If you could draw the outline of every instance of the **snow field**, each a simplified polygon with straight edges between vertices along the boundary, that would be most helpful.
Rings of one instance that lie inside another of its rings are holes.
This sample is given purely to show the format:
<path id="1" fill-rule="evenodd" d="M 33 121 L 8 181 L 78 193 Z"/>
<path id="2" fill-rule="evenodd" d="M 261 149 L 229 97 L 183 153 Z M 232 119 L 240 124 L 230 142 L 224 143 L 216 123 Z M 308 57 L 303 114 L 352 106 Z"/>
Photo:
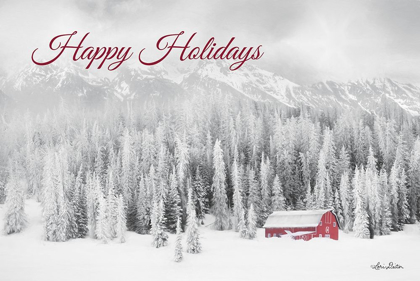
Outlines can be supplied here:
<path id="1" fill-rule="evenodd" d="M 29 223 L 27 228 L 22 233 L 9 235 L 0 234 L 0 281 L 70 281 L 99 280 L 103 281 L 136 280 L 201 280 L 242 280 L 295 280 L 378 280 L 385 281 L 398 280 L 411 281 L 420 280 L 420 273 L 418 269 L 420 242 L 419 225 L 406 225 L 404 232 L 393 233 L 389 236 L 377 236 L 374 240 L 358 239 L 341 231 L 339 241 L 327 239 L 313 239 L 309 241 L 297 241 L 279 238 L 264 238 L 264 229 L 258 229 L 257 239 L 252 240 L 240 239 L 238 233 L 231 231 L 217 231 L 205 226 L 199 227 L 203 252 L 195 255 L 186 253 L 185 233 L 183 237 L 184 260 L 179 263 L 173 262 L 176 235 L 170 234 L 168 246 L 157 249 L 151 246 L 152 237 L 148 235 L 141 235 L 131 232 L 126 233 L 126 243 L 122 244 L 113 241 L 107 244 L 90 238 L 72 240 L 65 242 L 48 242 L 43 240 L 43 228 L 41 216 L 41 206 L 33 200 L 27 200 L 25 205 Z M 370 267 L 379 262 L 384 265 L 391 262 L 400 264 L 405 269 L 375 270 Z M 4 205 L 0 205 L 0 217 L 3 226 Z M 212 222 L 208 218 L 206 225 Z"/>

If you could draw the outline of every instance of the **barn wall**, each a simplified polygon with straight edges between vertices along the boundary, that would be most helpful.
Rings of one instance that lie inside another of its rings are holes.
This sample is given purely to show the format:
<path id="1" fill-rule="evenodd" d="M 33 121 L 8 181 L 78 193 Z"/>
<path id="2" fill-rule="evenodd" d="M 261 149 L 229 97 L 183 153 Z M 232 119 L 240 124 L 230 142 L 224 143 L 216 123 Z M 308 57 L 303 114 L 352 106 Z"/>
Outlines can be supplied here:
<path id="1" fill-rule="evenodd" d="M 308 227 L 304 228 L 266 228 L 265 231 L 265 236 L 268 237 L 274 237 L 274 234 L 279 235 L 283 235 L 287 234 L 286 231 L 286 230 L 291 232 L 304 231 L 316 231 L 316 227 Z"/>
<path id="2" fill-rule="evenodd" d="M 327 212 L 322 216 L 320 224 L 317 227 L 316 235 L 318 238 L 320 234 L 322 237 L 326 237 L 326 235 L 329 235 L 331 239 L 338 240 L 339 230 L 338 224 L 334 215 L 332 212 Z"/>

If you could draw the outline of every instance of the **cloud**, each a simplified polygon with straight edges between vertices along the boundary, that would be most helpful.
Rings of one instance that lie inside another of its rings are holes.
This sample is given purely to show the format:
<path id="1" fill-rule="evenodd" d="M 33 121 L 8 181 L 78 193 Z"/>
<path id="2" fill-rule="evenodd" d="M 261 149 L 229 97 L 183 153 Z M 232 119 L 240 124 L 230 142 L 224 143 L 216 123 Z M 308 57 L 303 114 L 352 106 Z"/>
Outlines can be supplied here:
<path id="1" fill-rule="evenodd" d="M 5 68 L 23 63 L 30 63 L 30 55 L 33 49 L 47 45 L 50 39 L 57 34 L 68 33 L 78 29 L 80 35 L 90 31 L 89 43 L 93 45 L 131 46 L 137 50 L 146 47 L 152 50 L 158 38 L 165 34 L 174 33 L 184 30 L 188 34 L 198 32 L 195 44 L 201 44 L 213 35 L 221 45 L 231 37 L 236 36 L 236 43 L 242 46 L 256 46 L 262 44 L 265 55 L 257 64 L 299 83 L 310 83 L 320 80 L 337 80 L 346 81 L 350 79 L 378 77 L 390 77 L 406 82 L 420 83 L 420 16 L 420 2 L 413 0 L 324 0 L 320 1 L 304 0 L 287 1 L 281 0 L 253 1 L 249 0 L 237 1 L 216 0 L 212 1 L 182 0 L 175 1 L 165 0 L 118 0 L 66 0 L 62 1 L 38 0 L 35 6 L 31 0 L 21 1 L 0 1 L 0 60 Z"/>

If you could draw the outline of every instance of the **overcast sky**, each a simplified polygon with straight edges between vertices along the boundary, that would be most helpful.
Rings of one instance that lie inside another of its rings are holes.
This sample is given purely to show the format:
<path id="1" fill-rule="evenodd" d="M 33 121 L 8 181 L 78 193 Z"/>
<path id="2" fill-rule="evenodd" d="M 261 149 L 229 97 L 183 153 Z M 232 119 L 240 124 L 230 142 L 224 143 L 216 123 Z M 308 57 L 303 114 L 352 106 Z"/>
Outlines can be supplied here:
<path id="1" fill-rule="evenodd" d="M 214 35 L 217 44 L 225 44 L 229 38 L 235 36 L 238 46 L 254 46 L 263 45 L 264 56 L 257 65 L 299 83 L 310 83 L 321 80 L 333 80 L 344 81 L 362 78 L 388 77 L 404 82 L 420 83 L 420 0 L 351 0 L 347 1 L 333 0 L 320 1 L 306 0 L 231 1 L 223 0 L 202 1 L 192 0 L 145 0 L 141 1 L 129 0 L 74 0 L 70 1 L 42 0 L 0 0 L 0 66 L 3 70 L 26 63 L 30 63 L 31 52 L 36 48 L 47 49 L 48 43 L 54 35 L 72 32 L 76 30 L 81 34 L 91 32 L 87 45 L 100 46 L 132 46 L 136 54 L 142 48 L 153 49 L 158 38 L 165 34 L 176 33 L 183 30 L 188 34 L 198 32 L 197 39 L 192 45 L 198 45 Z M 130 60 L 136 63 L 136 57 Z M 176 63 L 183 67 L 182 62 Z"/>

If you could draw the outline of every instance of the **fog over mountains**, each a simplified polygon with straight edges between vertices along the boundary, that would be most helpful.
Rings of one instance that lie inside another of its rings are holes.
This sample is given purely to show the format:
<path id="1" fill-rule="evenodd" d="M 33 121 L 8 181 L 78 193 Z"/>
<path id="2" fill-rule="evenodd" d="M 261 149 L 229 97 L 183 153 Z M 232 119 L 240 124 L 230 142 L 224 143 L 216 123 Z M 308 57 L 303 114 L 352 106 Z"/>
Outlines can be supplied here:
<path id="1" fill-rule="evenodd" d="M 30 65 L 19 70 L 0 77 L 0 108 L 10 108 L 16 106 L 29 109 L 40 104 L 44 106 L 51 106 L 62 100 L 70 102 L 78 102 L 95 105 L 108 101 L 123 102 L 128 100 L 165 102 L 174 99 L 182 99 L 197 95 L 211 95 L 218 94 L 229 95 L 235 98 L 252 100 L 258 102 L 277 104 L 289 108 L 298 108 L 304 106 L 319 110 L 351 110 L 356 109 L 378 114 L 386 108 L 391 108 L 401 110 L 411 116 L 416 117 L 420 115 L 420 88 L 410 84 L 405 84 L 385 78 L 368 80 L 360 80 L 343 83 L 331 81 L 321 82 L 311 85 L 299 85 L 280 76 L 248 64 L 236 71 L 229 71 L 227 62 L 219 61 L 200 61 L 188 69 L 180 69 L 171 65 L 151 67 L 127 67 L 118 69 L 112 79 L 94 76 L 91 71 L 83 69 L 73 64 L 62 67 L 53 65 L 43 66 Z"/>

